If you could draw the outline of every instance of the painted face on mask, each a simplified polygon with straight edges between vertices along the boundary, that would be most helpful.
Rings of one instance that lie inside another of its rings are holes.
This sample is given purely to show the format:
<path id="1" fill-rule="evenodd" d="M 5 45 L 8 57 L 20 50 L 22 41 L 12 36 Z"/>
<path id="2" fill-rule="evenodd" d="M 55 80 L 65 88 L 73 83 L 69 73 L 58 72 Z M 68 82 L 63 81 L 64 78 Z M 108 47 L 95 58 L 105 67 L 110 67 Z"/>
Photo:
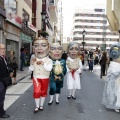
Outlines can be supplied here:
<path id="1" fill-rule="evenodd" d="M 49 43 L 46 41 L 48 40 L 42 39 L 39 40 L 39 39 L 35 41 L 33 46 L 33 50 L 35 54 L 36 57 L 40 59 L 46 57 L 48 55 L 49 49 Z"/>
<path id="2" fill-rule="evenodd" d="M 78 44 L 74 44 L 71 46 L 70 47 L 68 50 L 69 58 L 70 56 L 73 60 L 74 59 L 78 56 L 79 48 Z"/>
<path id="3" fill-rule="evenodd" d="M 54 60 L 59 60 L 61 58 L 63 51 L 62 46 L 58 43 L 53 43 L 52 45 L 51 43 L 50 52 L 50 57 Z"/>

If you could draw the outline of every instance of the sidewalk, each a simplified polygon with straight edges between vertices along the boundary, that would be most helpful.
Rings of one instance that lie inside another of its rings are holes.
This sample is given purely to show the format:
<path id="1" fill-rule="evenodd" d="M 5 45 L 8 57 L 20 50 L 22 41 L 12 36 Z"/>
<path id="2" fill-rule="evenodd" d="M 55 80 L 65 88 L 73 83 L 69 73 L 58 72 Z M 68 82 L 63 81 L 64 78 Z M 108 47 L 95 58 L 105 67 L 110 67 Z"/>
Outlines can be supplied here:
<path id="1" fill-rule="evenodd" d="M 24 71 L 17 70 L 17 84 L 16 85 L 12 85 L 7 88 L 5 99 L 5 103 L 4 106 L 5 104 L 4 108 L 6 109 L 10 107 L 18 98 L 20 98 L 21 95 L 24 94 L 25 91 L 32 85 L 32 81 L 30 77 L 30 74 L 28 72 L 28 67 L 24 67 Z M 27 78 L 29 79 L 26 79 Z"/>
<path id="2" fill-rule="evenodd" d="M 28 67 L 24 67 L 24 71 L 17 70 L 17 78 L 16 76 L 17 80 L 18 81 L 19 81 L 23 79 L 29 75 L 30 75 L 28 72 Z"/>

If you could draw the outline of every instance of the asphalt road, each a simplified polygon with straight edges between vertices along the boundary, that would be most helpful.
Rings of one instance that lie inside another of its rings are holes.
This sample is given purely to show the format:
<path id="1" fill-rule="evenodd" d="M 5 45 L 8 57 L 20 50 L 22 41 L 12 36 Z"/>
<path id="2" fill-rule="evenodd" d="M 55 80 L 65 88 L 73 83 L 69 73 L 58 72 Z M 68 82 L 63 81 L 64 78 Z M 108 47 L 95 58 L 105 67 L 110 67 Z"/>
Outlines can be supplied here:
<path id="1" fill-rule="evenodd" d="M 88 71 L 83 71 L 83 73 L 81 76 L 81 85 L 82 89 L 77 91 L 76 94 L 76 100 L 71 99 L 69 100 L 67 99 L 68 91 L 66 87 L 66 78 L 65 76 L 64 85 L 60 97 L 60 103 L 58 106 L 55 102 L 55 98 L 53 104 L 50 106 L 48 106 L 49 96 L 46 98 L 44 106 L 44 111 L 40 111 L 36 114 L 33 113 L 35 106 L 34 100 L 32 96 L 33 95 L 33 91 L 32 82 L 30 78 L 30 76 L 20 81 L 17 85 L 12 87 L 7 90 L 6 100 L 6 104 L 9 104 L 6 106 L 7 112 L 12 116 L 7 120 L 120 120 L 120 113 L 117 113 L 113 110 L 109 110 L 104 107 L 101 103 L 102 103 L 102 97 L 104 85 L 104 79 L 100 79 L 99 74 L 99 66 L 93 73 Z"/>

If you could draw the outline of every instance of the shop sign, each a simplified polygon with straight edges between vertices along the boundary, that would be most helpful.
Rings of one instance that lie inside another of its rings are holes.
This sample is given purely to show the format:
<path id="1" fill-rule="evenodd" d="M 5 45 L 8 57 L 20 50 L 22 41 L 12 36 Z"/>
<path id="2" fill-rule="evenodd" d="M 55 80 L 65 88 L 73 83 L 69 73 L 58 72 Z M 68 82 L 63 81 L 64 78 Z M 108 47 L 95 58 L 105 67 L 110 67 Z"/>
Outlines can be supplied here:
<path id="1" fill-rule="evenodd" d="M 27 42 L 32 42 L 32 41 L 31 37 L 25 34 L 21 33 L 21 39 Z"/>
<path id="2" fill-rule="evenodd" d="M 11 9 L 7 9 L 6 12 L 6 16 L 8 21 L 12 23 L 21 28 L 22 26 L 22 21 L 20 17 L 14 13 Z"/>
<path id="3" fill-rule="evenodd" d="M 31 25 L 29 21 L 28 23 L 28 27 L 32 30 L 37 33 L 38 29 L 34 26 L 32 24 Z"/>

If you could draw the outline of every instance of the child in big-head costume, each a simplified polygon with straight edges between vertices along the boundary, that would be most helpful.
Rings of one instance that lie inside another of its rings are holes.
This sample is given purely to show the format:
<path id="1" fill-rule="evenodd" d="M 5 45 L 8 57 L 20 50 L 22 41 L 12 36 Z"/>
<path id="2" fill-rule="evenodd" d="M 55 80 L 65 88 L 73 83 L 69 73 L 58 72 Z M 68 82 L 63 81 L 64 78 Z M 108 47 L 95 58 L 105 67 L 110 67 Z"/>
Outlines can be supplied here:
<path id="1" fill-rule="evenodd" d="M 49 55 L 53 62 L 53 68 L 50 74 L 50 83 L 49 87 L 50 85 L 50 90 L 49 92 L 50 96 L 50 100 L 48 104 L 49 105 L 51 105 L 53 102 L 53 97 L 55 93 L 56 95 L 56 104 L 59 104 L 59 100 L 57 99 L 59 99 L 59 95 L 61 91 L 61 89 L 63 86 L 64 75 L 66 74 L 66 69 L 67 71 L 66 67 L 66 63 L 64 59 L 61 59 L 62 53 L 63 53 L 63 49 L 61 45 L 58 43 L 53 43 L 52 45 L 51 43 L 50 51 Z"/>
<path id="2" fill-rule="evenodd" d="M 34 91 L 33 96 L 35 99 L 36 107 L 34 111 L 34 113 L 38 112 L 38 110 L 43 110 L 43 106 L 45 99 L 45 98 L 47 95 L 48 86 L 49 82 L 49 78 L 50 72 L 52 68 L 52 61 L 48 56 L 49 48 L 49 44 L 47 40 L 45 39 L 47 38 L 40 37 L 36 39 L 33 44 L 33 50 L 35 54 L 35 56 L 36 57 L 32 58 L 30 67 L 29 68 L 32 72 L 33 70 L 33 83 Z"/>
<path id="3" fill-rule="evenodd" d="M 120 108 L 120 43 L 115 43 L 117 44 L 113 44 L 110 49 L 109 54 L 111 59 L 112 57 L 113 61 L 111 61 L 107 71 L 107 77 L 106 77 L 104 89 L 103 94 L 102 104 L 106 106 L 106 108 L 113 109 L 117 112 L 120 112 L 119 110 Z"/>
<path id="4" fill-rule="evenodd" d="M 75 94 L 76 89 L 81 89 L 80 80 L 80 75 L 82 72 L 82 63 L 79 57 L 78 58 L 78 54 L 80 49 L 79 48 L 79 44 L 75 42 L 71 42 L 70 44 L 69 42 L 68 49 L 68 57 L 66 61 L 67 69 L 67 87 L 69 91 L 69 94 L 67 98 L 70 99 L 72 96 L 72 99 L 76 99 Z"/>

